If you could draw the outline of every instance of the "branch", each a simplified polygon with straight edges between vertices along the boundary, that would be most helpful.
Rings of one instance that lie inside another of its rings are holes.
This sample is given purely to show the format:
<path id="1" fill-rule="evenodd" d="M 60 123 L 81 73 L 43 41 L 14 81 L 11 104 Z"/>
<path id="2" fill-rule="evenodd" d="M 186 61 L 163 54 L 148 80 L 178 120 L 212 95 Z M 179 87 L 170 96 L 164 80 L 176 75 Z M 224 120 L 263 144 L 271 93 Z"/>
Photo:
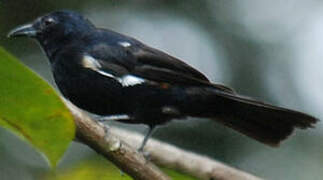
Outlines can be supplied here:
<path id="1" fill-rule="evenodd" d="M 152 163 L 148 161 L 140 154 L 126 143 L 119 139 L 113 134 L 109 132 L 106 134 L 104 127 L 100 125 L 90 118 L 87 114 L 80 110 L 65 99 L 65 103 L 72 113 L 74 117 L 76 125 L 76 136 L 77 140 L 87 145 L 100 154 L 112 162 L 124 172 L 125 172 L 135 179 L 138 180 L 170 180 L 170 178 L 161 171 Z"/>
<path id="2" fill-rule="evenodd" d="M 167 144 L 154 139 L 150 139 L 145 147 L 145 151 L 149 152 L 152 161 L 158 165 L 174 169 L 189 175 L 193 176 L 202 180 L 210 180 L 214 179 L 219 180 L 261 180 L 261 178 L 255 176 L 234 168 L 228 166 L 220 162 L 211 159 L 205 156 L 203 156 L 190 152 L 180 149 L 172 145 Z M 114 128 L 110 131 L 119 138 L 127 142 L 134 147 L 141 143 L 143 136 L 137 133 L 131 132 L 118 128 Z"/>
<path id="3" fill-rule="evenodd" d="M 77 139 L 90 147 L 100 154 L 101 154 L 116 165 L 122 170 L 134 178 L 140 180 L 169 180 L 170 178 L 160 171 L 155 165 L 148 161 L 132 147 L 136 147 L 141 143 L 143 136 L 137 133 L 131 132 L 117 128 L 109 128 L 107 135 L 105 135 L 104 128 L 93 120 L 85 113 L 80 110 L 69 102 L 65 101 L 75 118 L 77 129 Z M 174 146 L 152 139 L 150 139 L 145 147 L 145 151 L 149 152 L 152 161 L 159 165 L 177 170 L 203 180 L 210 180 L 214 179 L 221 180 L 261 180 L 261 179 L 245 172 L 228 166 L 204 156 L 203 156 L 177 148 Z M 131 147 L 126 143 L 129 143 L 133 146 Z"/>

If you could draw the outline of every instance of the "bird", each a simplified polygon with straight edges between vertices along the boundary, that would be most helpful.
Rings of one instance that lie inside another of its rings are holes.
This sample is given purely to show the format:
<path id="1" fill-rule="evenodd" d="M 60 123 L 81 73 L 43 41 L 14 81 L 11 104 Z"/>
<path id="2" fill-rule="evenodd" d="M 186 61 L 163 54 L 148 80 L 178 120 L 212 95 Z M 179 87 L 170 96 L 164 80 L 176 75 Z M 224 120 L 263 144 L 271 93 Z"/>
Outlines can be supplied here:
<path id="1" fill-rule="evenodd" d="M 252 98 L 240 95 L 231 88 L 221 84 L 210 82 L 206 76 L 185 62 L 162 51 L 151 47 L 134 38 L 108 29 L 98 28 L 89 20 L 77 12 L 66 10 L 57 10 L 37 18 L 28 24 L 19 26 L 8 33 L 8 37 L 17 37 L 24 36 L 34 39 L 38 42 L 48 58 L 55 82 L 62 95 L 78 107 L 86 111 L 100 116 L 105 120 L 115 120 L 126 123 L 147 125 L 148 130 L 138 150 L 142 152 L 155 127 L 165 124 L 174 119 L 186 119 L 190 117 L 206 118 L 218 122 L 260 142 L 275 148 L 296 129 L 303 129 L 312 128 L 318 119 L 310 115 L 259 101 Z"/>

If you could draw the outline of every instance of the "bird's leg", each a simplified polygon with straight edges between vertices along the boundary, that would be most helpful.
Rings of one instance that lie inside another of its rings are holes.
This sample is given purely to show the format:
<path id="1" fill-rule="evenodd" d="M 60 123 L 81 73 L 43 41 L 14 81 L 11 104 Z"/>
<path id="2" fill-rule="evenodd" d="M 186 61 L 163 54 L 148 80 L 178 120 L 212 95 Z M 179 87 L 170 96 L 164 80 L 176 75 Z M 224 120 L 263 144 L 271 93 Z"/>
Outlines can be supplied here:
<path id="1" fill-rule="evenodd" d="M 101 122 L 109 121 L 118 120 L 129 120 L 130 118 L 128 115 L 124 114 L 116 114 L 118 115 L 105 116 L 99 117 L 98 121 Z"/>
<path id="2" fill-rule="evenodd" d="M 144 146 L 145 146 L 148 140 L 152 134 L 155 127 L 156 126 L 148 126 L 148 130 L 141 144 L 141 145 L 138 150 L 140 153 L 143 153 Z"/>

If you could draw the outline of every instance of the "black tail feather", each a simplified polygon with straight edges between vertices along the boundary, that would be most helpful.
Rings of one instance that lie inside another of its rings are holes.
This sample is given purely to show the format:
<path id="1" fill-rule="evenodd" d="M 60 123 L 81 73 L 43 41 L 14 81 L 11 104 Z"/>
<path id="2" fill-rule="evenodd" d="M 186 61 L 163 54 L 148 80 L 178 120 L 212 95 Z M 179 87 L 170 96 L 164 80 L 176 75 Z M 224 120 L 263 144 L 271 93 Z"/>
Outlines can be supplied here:
<path id="1" fill-rule="evenodd" d="M 283 108 L 277 107 L 267 104 L 245 97 L 220 91 L 213 91 L 213 94 L 203 101 L 207 103 L 206 107 L 212 107 L 212 109 L 208 109 L 206 113 L 208 117 L 217 121 L 240 132 L 265 144 L 272 146 L 278 146 L 282 140 L 286 139 L 293 131 L 296 128 L 304 129 L 313 127 L 313 126 L 318 120 L 312 116 L 299 112 Z"/>

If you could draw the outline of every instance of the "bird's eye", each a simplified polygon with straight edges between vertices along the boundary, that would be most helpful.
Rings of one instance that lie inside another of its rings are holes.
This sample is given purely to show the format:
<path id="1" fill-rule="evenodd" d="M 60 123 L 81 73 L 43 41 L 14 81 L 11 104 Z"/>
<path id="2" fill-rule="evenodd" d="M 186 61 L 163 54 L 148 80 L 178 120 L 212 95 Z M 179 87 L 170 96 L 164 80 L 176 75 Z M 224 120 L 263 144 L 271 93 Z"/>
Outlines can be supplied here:
<path id="1" fill-rule="evenodd" d="M 44 20 L 44 24 L 45 26 L 49 26 L 55 23 L 55 20 L 52 18 L 48 18 Z"/>

